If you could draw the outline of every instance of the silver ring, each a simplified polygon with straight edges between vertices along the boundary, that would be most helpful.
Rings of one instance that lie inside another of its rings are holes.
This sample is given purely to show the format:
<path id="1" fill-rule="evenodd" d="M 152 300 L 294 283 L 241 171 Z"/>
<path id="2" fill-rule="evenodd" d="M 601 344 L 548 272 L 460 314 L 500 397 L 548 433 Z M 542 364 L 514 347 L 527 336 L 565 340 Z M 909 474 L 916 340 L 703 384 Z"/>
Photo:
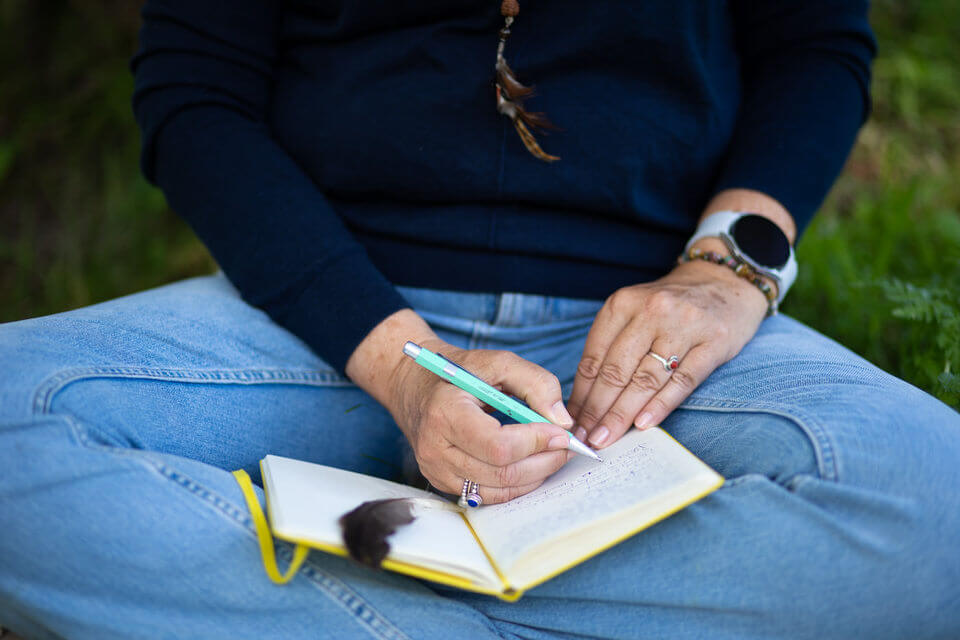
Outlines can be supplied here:
<path id="1" fill-rule="evenodd" d="M 458 505 L 463 508 L 473 508 L 478 507 L 482 504 L 483 500 L 479 493 L 479 484 L 465 478 L 462 485 L 460 497 L 458 501 Z"/>
<path id="2" fill-rule="evenodd" d="M 671 355 L 669 358 L 665 358 L 649 350 L 648 354 L 657 359 L 668 373 L 672 373 L 679 365 L 679 357 L 675 355 Z"/>
<path id="3" fill-rule="evenodd" d="M 469 507 L 478 507 L 482 504 L 483 500 L 479 493 L 479 485 L 475 482 L 471 482 L 470 490 L 466 497 L 466 500 Z"/>

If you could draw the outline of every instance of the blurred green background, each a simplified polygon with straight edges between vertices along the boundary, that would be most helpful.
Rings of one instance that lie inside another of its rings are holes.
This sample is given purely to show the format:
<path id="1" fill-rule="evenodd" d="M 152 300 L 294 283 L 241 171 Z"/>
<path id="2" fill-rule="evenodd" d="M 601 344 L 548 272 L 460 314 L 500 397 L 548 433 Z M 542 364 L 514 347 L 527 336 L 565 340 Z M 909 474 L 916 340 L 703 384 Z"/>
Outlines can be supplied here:
<path id="1" fill-rule="evenodd" d="M 145 182 L 138 172 L 139 139 L 130 108 L 132 81 L 127 65 L 135 46 L 140 3 L 127 0 L 0 0 L 0 322 L 66 310 L 212 270 L 215 264 L 184 223 L 168 210 L 162 194 Z M 960 20 L 960 0 L 923 0 L 915 3 L 885 0 L 874 3 L 872 19 L 881 47 L 874 74 L 874 114 L 862 132 L 845 171 L 799 248 L 801 276 L 783 309 L 882 367 L 960 408 L 960 90 L 960 48 L 955 37 Z"/>

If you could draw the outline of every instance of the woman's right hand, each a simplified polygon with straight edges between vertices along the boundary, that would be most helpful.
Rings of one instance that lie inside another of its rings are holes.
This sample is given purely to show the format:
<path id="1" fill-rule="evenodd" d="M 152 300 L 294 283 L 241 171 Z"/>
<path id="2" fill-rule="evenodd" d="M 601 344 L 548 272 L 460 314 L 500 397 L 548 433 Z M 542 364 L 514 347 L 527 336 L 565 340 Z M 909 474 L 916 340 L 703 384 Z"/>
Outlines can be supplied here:
<path id="1" fill-rule="evenodd" d="M 568 433 L 563 427 L 547 423 L 503 425 L 485 411 L 485 405 L 471 395 L 416 364 L 402 353 L 402 346 L 408 339 L 440 354 L 505 392 L 522 399 L 537 412 L 560 424 L 572 426 L 573 422 L 563 405 L 559 380 L 548 371 L 508 351 L 459 349 L 439 339 L 413 311 L 403 310 L 392 315 L 375 328 L 351 356 L 347 366 L 347 374 L 388 409 L 411 444 L 421 471 L 434 487 L 448 493 L 459 494 L 465 477 L 478 483 L 485 504 L 504 502 L 533 490 L 573 456 L 567 451 Z"/>

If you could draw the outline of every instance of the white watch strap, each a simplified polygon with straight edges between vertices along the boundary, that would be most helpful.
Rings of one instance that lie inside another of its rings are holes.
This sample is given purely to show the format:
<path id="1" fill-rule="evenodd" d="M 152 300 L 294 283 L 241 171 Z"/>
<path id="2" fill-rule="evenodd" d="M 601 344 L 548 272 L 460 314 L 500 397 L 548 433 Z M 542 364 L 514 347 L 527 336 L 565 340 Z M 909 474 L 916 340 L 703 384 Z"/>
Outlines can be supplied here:
<path id="1" fill-rule="evenodd" d="M 726 210 L 713 213 L 701 221 L 694 234 L 685 246 L 685 252 L 688 252 L 693 245 L 700 240 L 707 237 L 720 237 L 727 232 L 731 225 L 744 214 L 740 212 Z"/>
<path id="2" fill-rule="evenodd" d="M 685 246 L 685 252 L 689 252 L 690 248 L 702 238 L 710 237 L 729 238 L 729 229 L 736 220 L 745 215 L 751 215 L 751 212 L 743 212 L 724 210 L 712 214 L 702 220 L 694 234 Z M 790 247 L 788 260 L 782 269 L 762 269 L 761 272 L 775 280 L 777 284 L 777 298 L 774 304 L 778 307 L 797 277 L 798 267 L 792 246 Z"/>

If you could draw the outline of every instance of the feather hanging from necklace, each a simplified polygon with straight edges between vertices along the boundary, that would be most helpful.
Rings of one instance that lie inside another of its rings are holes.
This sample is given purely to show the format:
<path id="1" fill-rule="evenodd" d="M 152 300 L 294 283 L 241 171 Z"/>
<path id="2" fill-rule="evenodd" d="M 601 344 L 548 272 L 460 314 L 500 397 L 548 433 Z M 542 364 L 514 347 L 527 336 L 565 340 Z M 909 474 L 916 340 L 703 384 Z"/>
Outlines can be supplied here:
<path id="1" fill-rule="evenodd" d="M 420 498 L 391 498 L 364 502 L 351 511 L 340 517 L 339 522 L 345 545 L 351 558 L 372 568 L 379 569 L 384 558 L 388 555 L 390 548 L 387 538 L 403 526 L 410 524 L 416 519 L 415 510 L 426 509 L 459 510 L 455 505 L 440 499 Z"/>
<path id="2" fill-rule="evenodd" d="M 500 38 L 497 49 L 496 64 L 496 100 L 498 112 L 510 118 L 524 145 L 531 154 L 546 162 L 558 161 L 560 157 L 546 153 L 539 145 L 530 129 L 557 129 L 542 112 L 529 112 L 522 106 L 525 100 L 535 95 L 534 89 L 519 82 L 503 55 L 507 38 L 511 34 L 510 27 L 519 11 L 517 0 L 502 0 L 501 13 L 505 19 L 505 25 L 499 32 Z"/>

